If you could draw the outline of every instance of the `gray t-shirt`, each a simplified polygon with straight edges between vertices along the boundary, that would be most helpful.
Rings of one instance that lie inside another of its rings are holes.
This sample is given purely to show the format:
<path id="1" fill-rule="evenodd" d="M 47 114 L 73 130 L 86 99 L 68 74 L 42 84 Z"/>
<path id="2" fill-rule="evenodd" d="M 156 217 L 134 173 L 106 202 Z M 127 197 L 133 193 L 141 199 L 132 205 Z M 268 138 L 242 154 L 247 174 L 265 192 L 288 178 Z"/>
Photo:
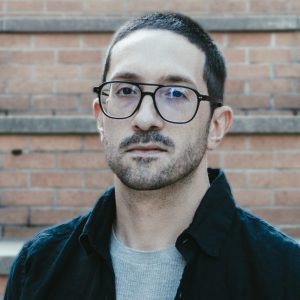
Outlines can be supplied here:
<path id="1" fill-rule="evenodd" d="M 112 260 L 116 281 L 116 292 L 117 300 L 171 300 L 175 297 L 186 262 L 178 251 L 175 246 L 168 247 L 168 248 L 156 251 L 141 251 L 130 248 L 121 243 L 113 232 L 111 236 L 110 253 L 111 251 Z"/>

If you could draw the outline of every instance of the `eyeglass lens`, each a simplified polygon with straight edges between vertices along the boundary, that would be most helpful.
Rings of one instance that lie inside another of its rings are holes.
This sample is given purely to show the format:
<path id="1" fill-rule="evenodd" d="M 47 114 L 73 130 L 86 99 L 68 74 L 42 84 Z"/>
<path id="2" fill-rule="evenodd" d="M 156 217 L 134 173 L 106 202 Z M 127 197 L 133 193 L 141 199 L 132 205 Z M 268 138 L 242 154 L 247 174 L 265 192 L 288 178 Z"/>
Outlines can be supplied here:
<path id="1" fill-rule="evenodd" d="M 190 120 L 194 115 L 197 109 L 198 103 L 196 93 L 190 88 L 171 85 L 157 88 L 154 93 L 155 101 L 158 112 L 163 118 L 172 122 L 185 122 Z M 124 82 L 113 82 L 111 83 L 107 83 L 103 85 L 100 94 L 100 102 L 103 110 L 108 116 L 118 118 L 125 118 L 131 116 L 138 106 L 142 96 L 142 90 L 138 85 Z"/>

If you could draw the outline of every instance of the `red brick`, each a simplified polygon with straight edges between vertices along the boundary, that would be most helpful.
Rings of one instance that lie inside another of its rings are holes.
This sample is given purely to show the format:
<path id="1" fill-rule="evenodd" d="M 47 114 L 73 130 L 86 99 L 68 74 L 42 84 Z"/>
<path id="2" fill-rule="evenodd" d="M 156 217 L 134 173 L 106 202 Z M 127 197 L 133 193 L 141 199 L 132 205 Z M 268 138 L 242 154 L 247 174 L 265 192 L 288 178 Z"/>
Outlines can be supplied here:
<path id="1" fill-rule="evenodd" d="M 81 138 L 80 136 L 66 135 L 53 136 L 51 135 L 43 135 L 39 136 L 32 136 L 31 139 L 31 145 L 32 149 L 37 150 L 46 150 L 50 151 L 65 150 L 80 150 L 82 146 Z"/>
<path id="2" fill-rule="evenodd" d="M 299 78 L 300 76 L 300 65 L 294 64 L 277 64 L 279 65 L 275 65 L 275 76 L 279 78 L 281 77 L 294 78 Z"/>
<path id="3" fill-rule="evenodd" d="M 27 190 L 17 191 L 11 190 L 9 191 L 4 191 L 1 193 L 2 205 L 9 206 L 13 206 L 34 205 L 42 206 L 47 205 L 51 205 L 53 200 L 53 193 L 49 191 L 45 191 L 39 190 L 36 191 L 32 190 Z"/>
<path id="4" fill-rule="evenodd" d="M 28 148 L 29 144 L 29 138 L 28 136 L 12 135 L 0 135 L 0 151 L 9 151 L 15 149 L 21 149 Z"/>
<path id="5" fill-rule="evenodd" d="M 275 35 L 275 45 L 278 46 L 299 46 L 300 44 L 300 33 L 298 32 L 286 32 L 282 33 L 278 32 Z"/>
<path id="6" fill-rule="evenodd" d="M 4 64 L 8 62 L 9 60 L 9 51 L 5 50 L 4 51 L 0 51 L 0 64 Z"/>
<path id="7" fill-rule="evenodd" d="M 0 81 L 0 94 L 4 94 L 6 90 L 7 83 L 2 81 L 1 83 Z"/>
<path id="8" fill-rule="evenodd" d="M 226 171 L 226 176 L 229 181 L 230 185 L 234 188 L 238 188 L 245 187 L 247 184 L 246 172 L 244 171 L 234 171 L 228 170 L 230 171 Z"/>
<path id="9" fill-rule="evenodd" d="M 195 14 L 195 13 L 200 14 L 207 13 L 209 10 L 208 6 L 209 2 L 204 0 L 196 0 L 198 1 L 190 0 L 183 1 L 177 0 L 171 0 L 173 1 L 168 1 L 168 4 L 167 9 L 170 10 L 176 11 L 187 12 Z M 140 3 L 138 0 L 136 2 Z"/>
<path id="10" fill-rule="evenodd" d="M 65 2 L 59 1 L 53 1 L 49 2 L 50 1 L 46 2 L 46 10 L 48 11 L 63 12 L 67 12 L 68 14 L 74 12 L 79 12 L 81 13 L 83 9 L 84 2 L 72 1 Z"/>
<path id="11" fill-rule="evenodd" d="M 81 78 L 88 79 L 92 79 L 93 81 L 94 82 L 90 81 L 91 87 L 94 85 L 98 86 L 101 80 L 102 79 L 100 79 L 102 75 L 101 70 L 101 64 L 93 66 L 87 65 L 83 65 L 80 70 L 81 72 Z"/>
<path id="12" fill-rule="evenodd" d="M 267 109 L 260 109 L 259 111 L 255 110 L 251 111 L 247 111 L 247 115 L 252 116 L 250 115 L 259 116 L 266 116 L 264 117 L 273 116 L 294 116 L 294 115 L 293 111 L 289 111 L 279 110 L 273 110 L 273 107 L 272 110 L 265 108 Z"/>
<path id="13" fill-rule="evenodd" d="M 246 79 L 257 79 L 261 78 L 262 79 L 269 78 L 270 74 L 270 70 L 268 65 L 255 65 L 235 64 L 232 64 L 228 65 L 228 75 L 230 79 L 239 79 L 237 80 Z"/>
<path id="14" fill-rule="evenodd" d="M 29 94 L 37 94 L 41 93 L 42 94 L 52 93 L 52 82 L 50 81 L 42 81 L 38 80 L 32 81 L 24 80 L 20 80 L 14 81 L 16 80 L 10 80 L 8 84 L 8 92 L 12 94 L 21 94 L 23 95 L 24 93 Z"/>
<path id="15" fill-rule="evenodd" d="M 233 47 L 250 46 L 254 46 L 258 47 L 269 46 L 271 45 L 271 34 L 269 33 L 257 33 L 259 32 L 252 33 L 248 33 L 245 32 L 241 33 L 232 33 L 228 34 L 228 46 L 230 47 L 235 46 Z"/>
<path id="16" fill-rule="evenodd" d="M 246 60 L 246 56 L 245 51 L 244 49 L 240 49 L 228 48 L 223 50 L 224 54 L 224 55 L 227 62 L 232 63 L 244 63 Z"/>
<path id="17" fill-rule="evenodd" d="M 73 47 L 78 48 L 80 45 L 80 35 L 78 34 L 52 33 L 54 34 L 36 34 L 35 37 L 35 44 L 37 48 L 57 48 L 61 47 L 66 48 Z"/>
<path id="18" fill-rule="evenodd" d="M 89 172 L 85 174 L 85 183 L 86 187 L 91 188 L 107 188 L 107 187 L 112 185 L 113 183 L 113 176 L 112 172 L 108 171 L 102 172 L 104 171 L 100 172 Z"/>
<path id="19" fill-rule="evenodd" d="M 28 209 L 26 208 L 0 208 L 0 223 L 5 224 L 27 224 L 28 222 Z"/>
<path id="20" fill-rule="evenodd" d="M 88 95 L 82 95 L 81 98 L 82 99 L 88 98 L 88 101 L 79 101 L 79 103 L 78 108 L 79 112 L 83 112 L 83 115 L 88 116 L 94 116 L 93 107 L 92 109 L 93 104 L 94 96 Z M 95 129 L 96 127 L 96 122 L 95 124 Z"/>
<path id="21" fill-rule="evenodd" d="M 275 199 L 276 205 L 287 206 L 300 206 L 300 191 L 299 189 L 297 190 L 290 190 L 276 191 L 275 195 Z"/>
<path id="22" fill-rule="evenodd" d="M 225 1 L 219 0 L 215 0 L 213 1 L 209 1 L 208 3 L 209 7 L 209 11 L 212 12 L 216 13 L 218 12 L 223 14 L 225 12 L 229 12 L 230 14 L 235 13 L 245 13 L 247 9 L 247 1 L 243 0 L 233 0 Z"/>
<path id="23" fill-rule="evenodd" d="M 63 63 L 81 63 L 79 64 L 86 63 L 91 63 L 100 64 L 101 62 L 101 51 L 99 50 L 64 50 L 59 52 L 58 61 L 58 62 Z"/>
<path id="24" fill-rule="evenodd" d="M 44 51 L 38 50 L 40 51 L 33 50 L 29 50 L 31 51 L 12 51 L 10 54 L 10 59 L 12 63 L 32 64 L 35 63 L 41 64 L 48 63 L 53 63 L 54 61 L 54 51 Z"/>
<path id="25" fill-rule="evenodd" d="M 110 15 L 120 15 L 124 12 L 125 6 L 124 8 L 125 3 L 124 1 L 112 0 L 100 0 L 96 1 L 85 1 L 85 11 L 89 14 L 105 15 L 109 14 Z"/>
<path id="26" fill-rule="evenodd" d="M 220 168 L 221 166 L 221 158 L 219 153 L 213 152 L 208 152 L 208 166 L 212 168 Z"/>
<path id="27" fill-rule="evenodd" d="M 290 49 L 250 49 L 249 52 L 249 58 L 250 62 L 272 62 L 276 63 L 281 62 L 290 62 L 292 58 L 292 54 Z"/>
<path id="28" fill-rule="evenodd" d="M 57 205 L 62 206 L 74 206 L 89 207 L 94 205 L 101 194 L 101 191 L 97 190 L 98 191 L 86 191 L 74 190 L 70 191 L 66 190 L 68 191 L 61 191 L 57 192 Z"/>
<path id="29" fill-rule="evenodd" d="M 286 187 L 294 188 L 298 188 L 300 185 L 300 172 L 292 171 L 284 171 L 276 172 L 268 171 L 270 172 L 263 171 L 265 172 L 251 172 L 249 175 L 249 182 L 250 186 L 255 187 L 261 187 L 284 188 L 288 188 Z"/>
<path id="30" fill-rule="evenodd" d="M 233 191 L 235 198 L 236 202 L 241 206 L 263 206 L 272 205 L 273 199 L 273 192 L 269 190 L 254 190 L 249 189 L 245 190 L 235 190 Z"/>
<path id="31" fill-rule="evenodd" d="M 92 89 L 92 84 L 90 80 L 68 80 L 64 82 L 62 81 L 58 82 L 56 86 L 57 88 L 57 92 L 60 93 L 91 93 Z"/>
<path id="32" fill-rule="evenodd" d="M 271 168 L 273 165 L 273 157 L 272 153 L 230 153 L 226 154 L 224 154 L 224 167 L 232 168 L 236 168 L 240 169 L 245 168 L 255 169 L 260 168 Z"/>
<path id="33" fill-rule="evenodd" d="M 220 147 L 220 151 L 227 150 L 231 151 L 240 150 L 245 150 L 247 147 L 247 139 L 245 136 L 237 135 L 227 135 L 222 141 Z"/>
<path id="34" fill-rule="evenodd" d="M 83 45 L 86 47 L 95 48 L 106 48 L 109 44 L 110 43 L 112 38 L 112 34 L 110 33 L 101 33 L 94 34 L 90 33 L 82 36 Z"/>
<path id="35" fill-rule="evenodd" d="M 278 93 L 291 92 L 292 88 L 292 84 L 291 80 L 281 79 L 276 79 L 272 80 L 253 80 L 249 81 L 249 91 L 251 94 L 254 93 Z"/>
<path id="36" fill-rule="evenodd" d="M 2 33 L 1 35 L 0 33 L 0 48 L 16 48 L 20 49 L 20 47 L 27 47 L 27 48 L 31 46 L 31 35 L 27 34 L 6 34 Z"/>
<path id="37" fill-rule="evenodd" d="M 270 4 L 270 1 L 252 0 L 250 2 L 250 9 L 252 12 L 261 13 L 269 13 L 267 14 L 274 13 L 280 13 L 287 12 L 289 7 L 289 1 L 283 0 L 272 0 Z"/>
<path id="38" fill-rule="evenodd" d="M 71 65 L 60 65 L 56 64 L 58 65 L 44 65 L 40 66 L 38 65 L 34 67 L 34 74 L 35 78 L 42 79 L 62 79 L 66 80 L 79 78 L 80 71 L 79 66 Z"/>
<path id="39" fill-rule="evenodd" d="M 41 173 L 41 172 L 31 174 L 31 185 L 34 187 L 53 187 L 60 188 L 77 187 L 81 187 L 83 182 L 81 173 L 77 172 L 59 172 L 55 171 L 57 172 L 45 172 Z"/>
<path id="40" fill-rule="evenodd" d="M 299 224 L 300 216 L 300 208 L 262 208 L 258 209 L 253 209 L 251 210 L 254 214 L 259 216 L 264 219 L 273 224 Z"/>
<path id="41" fill-rule="evenodd" d="M 14 156 L 16 155 L 9 154 L 5 156 L 4 161 L 4 167 L 8 169 L 45 169 L 54 168 L 55 166 L 55 157 L 53 154 L 49 154 L 25 153 L 25 154 Z"/>
<path id="42" fill-rule="evenodd" d="M 0 275 L 0 298 L 4 293 L 5 289 L 8 278 L 6 275 Z"/>
<path id="43" fill-rule="evenodd" d="M 10 12 L 17 12 L 17 11 L 22 13 L 27 12 L 39 12 L 43 11 L 44 7 L 44 3 L 41 1 L 8 1 L 6 5 L 7 5 L 7 10 Z"/>
<path id="44" fill-rule="evenodd" d="M 249 185 L 252 189 L 254 187 L 258 187 L 265 188 L 274 187 L 274 175 L 272 171 L 265 171 L 261 172 L 252 172 L 248 174 L 249 178 Z"/>
<path id="45" fill-rule="evenodd" d="M 30 212 L 30 224 L 37 225 L 48 225 L 60 223 L 66 220 L 71 219 L 77 216 L 82 214 L 84 211 L 83 209 L 72 209 L 70 208 L 66 209 L 48 208 L 41 209 L 43 208 L 32 208 Z"/>
<path id="46" fill-rule="evenodd" d="M 8 225 L 7 224 L 4 228 L 4 238 L 24 239 L 26 239 L 30 238 L 34 236 L 39 232 L 45 228 L 46 227 L 31 226 L 31 227 Z"/>
<path id="47" fill-rule="evenodd" d="M 0 275 L 0 296 L 4 294 L 8 278 L 6 275 Z"/>
<path id="48" fill-rule="evenodd" d="M 286 149 L 299 149 L 300 147 L 300 139 L 298 135 L 255 135 L 250 137 L 249 142 L 249 146 L 250 150 L 273 150 L 275 151 L 277 149 L 281 150 Z"/>
<path id="49" fill-rule="evenodd" d="M 280 168 L 290 168 L 288 169 L 299 168 L 300 170 L 300 152 L 296 153 L 284 152 L 277 152 L 275 156 L 275 167 Z M 300 199 L 300 194 L 299 197 Z"/>
<path id="50" fill-rule="evenodd" d="M 49 109 L 47 110 L 54 109 L 63 109 L 61 110 L 68 109 L 77 109 L 77 103 L 76 98 L 73 97 L 75 96 L 64 96 L 56 95 L 50 96 L 46 95 L 48 96 L 34 96 L 32 100 L 32 105 L 33 109 Z"/>
<path id="51" fill-rule="evenodd" d="M 251 95 L 247 96 L 237 95 L 227 95 L 225 101 L 226 103 L 234 108 L 242 108 L 246 109 L 251 108 L 266 108 L 270 107 L 269 98 L 268 96 L 255 96 Z"/>
<path id="52" fill-rule="evenodd" d="M 226 93 L 229 94 L 238 93 L 242 94 L 244 93 L 245 85 L 245 81 L 241 80 L 227 80 L 226 85 Z"/>
<path id="53" fill-rule="evenodd" d="M 103 147 L 100 140 L 100 136 L 97 134 L 95 135 L 86 135 L 83 137 L 84 149 L 87 150 L 98 150 L 96 151 L 102 150 Z"/>
<path id="54" fill-rule="evenodd" d="M 280 108 L 300 108 L 300 95 L 287 95 L 285 96 L 276 96 L 274 100 L 275 107 Z"/>
<path id="55" fill-rule="evenodd" d="M 295 13 L 298 12 L 300 12 L 300 2 L 297 0 L 291 0 L 290 3 L 291 7 L 291 11 Z"/>
<path id="56" fill-rule="evenodd" d="M 279 229 L 287 235 L 295 239 L 300 239 L 300 226 L 295 226 L 297 225 L 292 226 L 288 226 L 286 225 L 284 226 L 279 226 Z"/>
<path id="57" fill-rule="evenodd" d="M 19 96 L 18 97 L 14 96 L 1 96 L 0 99 L 0 110 L 15 109 L 22 110 L 31 108 L 30 107 L 30 101 L 29 97 L 25 97 Z"/>
<path id="58" fill-rule="evenodd" d="M 19 66 L 13 65 L 2 65 L 0 69 L 0 79 L 9 79 L 11 78 L 16 79 L 20 78 L 24 79 L 24 78 L 28 79 L 31 78 L 32 71 L 30 66 L 18 65 Z"/>
<path id="59" fill-rule="evenodd" d="M 15 172 L 7 172 L 7 171 L 4 173 L 0 172 L 0 187 L 26 187 L 28 184 L 28 175 L 27 173 Z"/>
<path id="60" fill-rule="evenodd" d="M 57 158 L 57 162 L 58 166 L 59 167 L 67 169 L 96 169 L 107 168 L 107 165 L 105 157 L 103 153 L 88 153 L 72 154 L 68 153 L 70 154 L 59 154 Z"/>
<path id="61" fill-rule="evenodd" d="M 224 33 L 216 32 L 211 32 L 210 34 L 215 43 L 217 44 L 219 48 L 224 47 L 225 45 L 225 35 Z M 227 61 L 227 56 L 226 59 Z"/>

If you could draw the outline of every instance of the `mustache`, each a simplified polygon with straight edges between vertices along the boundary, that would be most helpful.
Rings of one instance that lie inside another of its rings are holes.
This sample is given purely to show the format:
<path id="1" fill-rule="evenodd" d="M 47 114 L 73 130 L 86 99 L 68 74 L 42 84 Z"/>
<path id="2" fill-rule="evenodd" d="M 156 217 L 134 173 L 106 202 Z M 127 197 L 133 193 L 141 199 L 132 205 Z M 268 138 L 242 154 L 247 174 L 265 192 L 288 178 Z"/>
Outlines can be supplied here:
<path id="1" fill-rule="evenodd" d="M 144 143 L 154 142 L 155 143 L 160 143 L 168 147 L 175 147 L 175 145 L 173 141 L 169 138 L 164 136 L 157 132 L 153 131 L 149 132 L 138 132 L 129 137 L 125 138 L 120 144 L 120 149 L 126 148 L 133 144 Z"/>

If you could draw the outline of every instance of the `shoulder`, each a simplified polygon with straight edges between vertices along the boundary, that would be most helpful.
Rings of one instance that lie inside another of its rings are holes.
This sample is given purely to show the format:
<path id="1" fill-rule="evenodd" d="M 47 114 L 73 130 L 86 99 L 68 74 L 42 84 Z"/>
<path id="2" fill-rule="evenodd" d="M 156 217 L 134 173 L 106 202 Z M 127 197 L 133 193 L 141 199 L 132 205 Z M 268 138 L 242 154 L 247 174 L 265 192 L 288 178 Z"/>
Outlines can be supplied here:
<path id="1" fill-rule="evenodd" d="M 298 268 L 300 274 L 300 245 L 294 240 L 264 220 L 258 217 L 243 209 L 238 207 L 237 210 L 237 220 L 239 229 L 243 242 L 252 252 L 265 257 L 265 258 L 270 257 L 272 260 L 279 259 L 278 263 L 292 263 L 293 260 L 295 264 L 298 261 Z"/>
<path id="2" fill-rule="evenodd" d="M 73 236 L 80 235 L 82 228 L 86 222 L 89 214 L 86 214 L 67 221 L 61 224 L 50 227 L 40 232 L 26 243 L 23 248 L 24 248 L 29 256 L 36 253 L 41 251 L 44 249 L 48 249 L 56 246 L 60 246 L 67 241 Z"/>

